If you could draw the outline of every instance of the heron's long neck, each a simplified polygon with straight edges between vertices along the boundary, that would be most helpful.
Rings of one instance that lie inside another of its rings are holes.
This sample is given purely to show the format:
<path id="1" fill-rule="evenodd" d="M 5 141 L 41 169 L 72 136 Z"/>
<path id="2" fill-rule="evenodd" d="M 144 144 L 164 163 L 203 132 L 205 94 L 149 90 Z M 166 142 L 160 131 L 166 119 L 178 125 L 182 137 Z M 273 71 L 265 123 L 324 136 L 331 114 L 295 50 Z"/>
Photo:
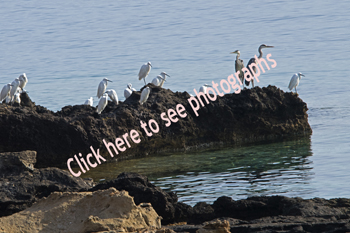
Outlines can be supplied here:
<path id="1" fill-rule="evenodd" d="M 240 53 L 237 53 L 236 60 L 238 60 L 240 56 Z"/>
<path id="2" fill-rule="evenodd" d="M 263 54 L 262 49 L 260 46 L 258 52 L 259 50 L 259 58 L 258 56 L 259 59 L 262 58 Z"/>

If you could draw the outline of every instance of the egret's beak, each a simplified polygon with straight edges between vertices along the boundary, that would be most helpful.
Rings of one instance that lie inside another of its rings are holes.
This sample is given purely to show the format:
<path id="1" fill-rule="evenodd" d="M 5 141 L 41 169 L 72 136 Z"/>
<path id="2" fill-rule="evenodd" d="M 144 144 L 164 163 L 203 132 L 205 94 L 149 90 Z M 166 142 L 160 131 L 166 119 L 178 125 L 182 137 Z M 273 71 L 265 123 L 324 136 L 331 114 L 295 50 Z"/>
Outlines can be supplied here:
<path id="1" fill-rule="evenodd" d="M 305 75 L 301 74 L 300 75 L 305 77 Z"/>
<path id="2" fill-rule="evenodd" d="M 112 82 L 111 80 L 107 80 L 107 81 Z"/>
<path id="3" fill-rule="evenodd" d="M 170 75 L 166 74 L 165 73 L 166 76 L 170 77 Z"/>

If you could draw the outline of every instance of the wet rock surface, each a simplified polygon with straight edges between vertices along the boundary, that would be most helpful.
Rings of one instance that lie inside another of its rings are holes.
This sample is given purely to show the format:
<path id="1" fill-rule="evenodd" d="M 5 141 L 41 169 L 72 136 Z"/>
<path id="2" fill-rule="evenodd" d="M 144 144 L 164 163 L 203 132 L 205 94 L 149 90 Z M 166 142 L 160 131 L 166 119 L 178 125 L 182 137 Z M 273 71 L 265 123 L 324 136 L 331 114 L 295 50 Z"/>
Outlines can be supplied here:
<path id="1" fill-rule="evenodd" d="M 81 178 L 72 177 L 69 172 L 56 168 L 46 168 L 38 169 L 34 168 L 36 157 L 36 151 L 24 151 L 22 152 L 12 152 L 0 153 L 0 217 L 9 215 L 25 209 L 41 198 L 46 197 L 51 193 L 57 191 L 75 191 L 86 190 L 90 188 Z"/>
<path id="2" fill-rule="evenodd" d="M 258 87 L 243 90 L 240 94 L 228 94 L 200 108 L 197 117 L 188 102 L 190 95 L 186 92 L 175 92 L 148 84 L 151 89 L 150 97 L 145 104 L 139 105 L 140 91 L 135 92 L 124 102 L 120 102 L 118 106 L 110 101 L 101 115 L 97 115 L 95 107 L 80 105 L 62 107 L 61 111 L 53 112 L 41 106 L 35 105 L 30 99 L 24 100 L 22 106 L 9 106 L 5 104 L 0 104 L 0 132 L 5 132 L 0 135 L 0 152 L 10 151 L 33 150 L 37 151 L 37 167 L 57 166 L 66 168 L 67 159 L 81 152 L 84 156 L 91 152 L 90 147 L 101 149 L 101 154 L 107 159 L 111 159 L 102 141 L 104 139 L 108 142 L 114 142 L 116 138 L 128 133 L 133 129 L 139 133 L 141 142 L 137 144 L 130 141 L 130 148 L 126 147 L 126 151 L 118 153 L 113 159 L 134 156 L 144 156 L 169 151 L 180 151 L 192 150 L 201 145 L 224 144 L 231 144 L 263 140 L 269 138 L 312 133 L 308 121 L 307 106 L 297 95 L 289 92 L 286 93 L 274 86 L 270 86 L 262 88 Z M 176 104 L 181 104 L 185 107 L 187 116 L 183 118 L 178 117 L 178 121 L 166 128 L 165 121 L 161 119 L 161 113 L 166 112 L 171 108 L 176 110 Z M 150 137 L 140 128 L 140 120 L 148 123 L 153 118 L 159 125 L 159 132 Z"/>

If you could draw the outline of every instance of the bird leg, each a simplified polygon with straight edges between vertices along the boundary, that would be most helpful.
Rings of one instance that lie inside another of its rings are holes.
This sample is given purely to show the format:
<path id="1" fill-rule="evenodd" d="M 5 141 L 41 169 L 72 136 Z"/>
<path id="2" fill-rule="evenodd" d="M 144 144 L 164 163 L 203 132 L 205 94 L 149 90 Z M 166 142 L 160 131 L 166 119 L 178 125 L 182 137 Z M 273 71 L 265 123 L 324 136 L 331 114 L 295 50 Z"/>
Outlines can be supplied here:
<path id="1" fill-rule="evenodd" d="M 145 86 L 146 84 L 146 82 L 144 77 Z"/>
<path id="2" fill-rule="evenodd" d="M 253 77 L 251 81 L 252 85 L 252 88 L 254 88 L 254 81 Z"/>
<path id="3" fill-rule="evenodd" d="M 297 94 L 297 90 L 295 86 L 295 90 Z"/>

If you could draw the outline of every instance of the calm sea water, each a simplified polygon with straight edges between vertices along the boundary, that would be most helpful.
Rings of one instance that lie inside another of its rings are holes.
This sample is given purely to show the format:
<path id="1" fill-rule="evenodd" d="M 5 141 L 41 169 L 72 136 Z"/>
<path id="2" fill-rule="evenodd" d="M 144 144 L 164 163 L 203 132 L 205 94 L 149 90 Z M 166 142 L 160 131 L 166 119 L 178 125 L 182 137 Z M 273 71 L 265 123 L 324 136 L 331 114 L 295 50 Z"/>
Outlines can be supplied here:
<path id="1" fill-rule="evenodd" d="M 127 170 L 140 171 L 136 164 L 145 164 L 141 172 L 150 175 L 155 183 L 170 190 L 176 191 L 183 200 L 191 204 L 201 200 L 210 201 L 222 195 L 242 198 L 252 195 L 284 194 L 290 196 L 313 197 L 350 197 L 350 187 L 348 183 L 350 176 L 349 166 L 350 138 L 349 134 L 350 116 L 349 98 L 350 84 L 347 80 L 350 69 L 348 65 L 350 42 L 350 29 L 349 1 L 330 2 L 310 1 L 253 1 L 241 4 L 226 0 L 209 2 L 205 1 L 146 1 L 62 1 L 58 4 L 50 1 L 15 1 L 3 0 L 0 9 L 0 87 L 26 72 L 29 81 L 26 87 L 33 101 L 55 111 L 67 105 L 82 104 L 88 97 L 96 95 L 97 85 L 104 76 L 114 81 L 107 86 L 116 90 L 121 100 L 127 83 L 131 82 L 137 90 L 144 85 L 137 77 L 140 66 L 150 60 L 153 66 L 148 81 L 164 70 L 171 75 L 164 87 L 176 91 L 192 91 L 205 83 L 222 79 L 233 73 L 235 56 L 229 53 L 237 49 L 241 50 L 241 58 L 246 62 L 255 55 L 260 44 L 275 45 L 274 49 L 265 49 L 277 63 L 277 67 L 261 75 L 259 86 L 275 85 L 285 91 L 292 75 L 298 71 L 305 74 L 298 89 L 300 97 L 308 104 L 309 121 L 313 130 L 312 137 L 286 142 L 277 142 L 182 155 L 170 155 L 138 161 L 130 160 Z M 167 169 L 167 159 L 180 164 L 178 169 Z M 103 172 L 107 178 L 119 173 L 122 169 Z M 103 178 L 97 167 L 96 177 Z M 151 170 L 159 170 L 155 175 Z"/>

